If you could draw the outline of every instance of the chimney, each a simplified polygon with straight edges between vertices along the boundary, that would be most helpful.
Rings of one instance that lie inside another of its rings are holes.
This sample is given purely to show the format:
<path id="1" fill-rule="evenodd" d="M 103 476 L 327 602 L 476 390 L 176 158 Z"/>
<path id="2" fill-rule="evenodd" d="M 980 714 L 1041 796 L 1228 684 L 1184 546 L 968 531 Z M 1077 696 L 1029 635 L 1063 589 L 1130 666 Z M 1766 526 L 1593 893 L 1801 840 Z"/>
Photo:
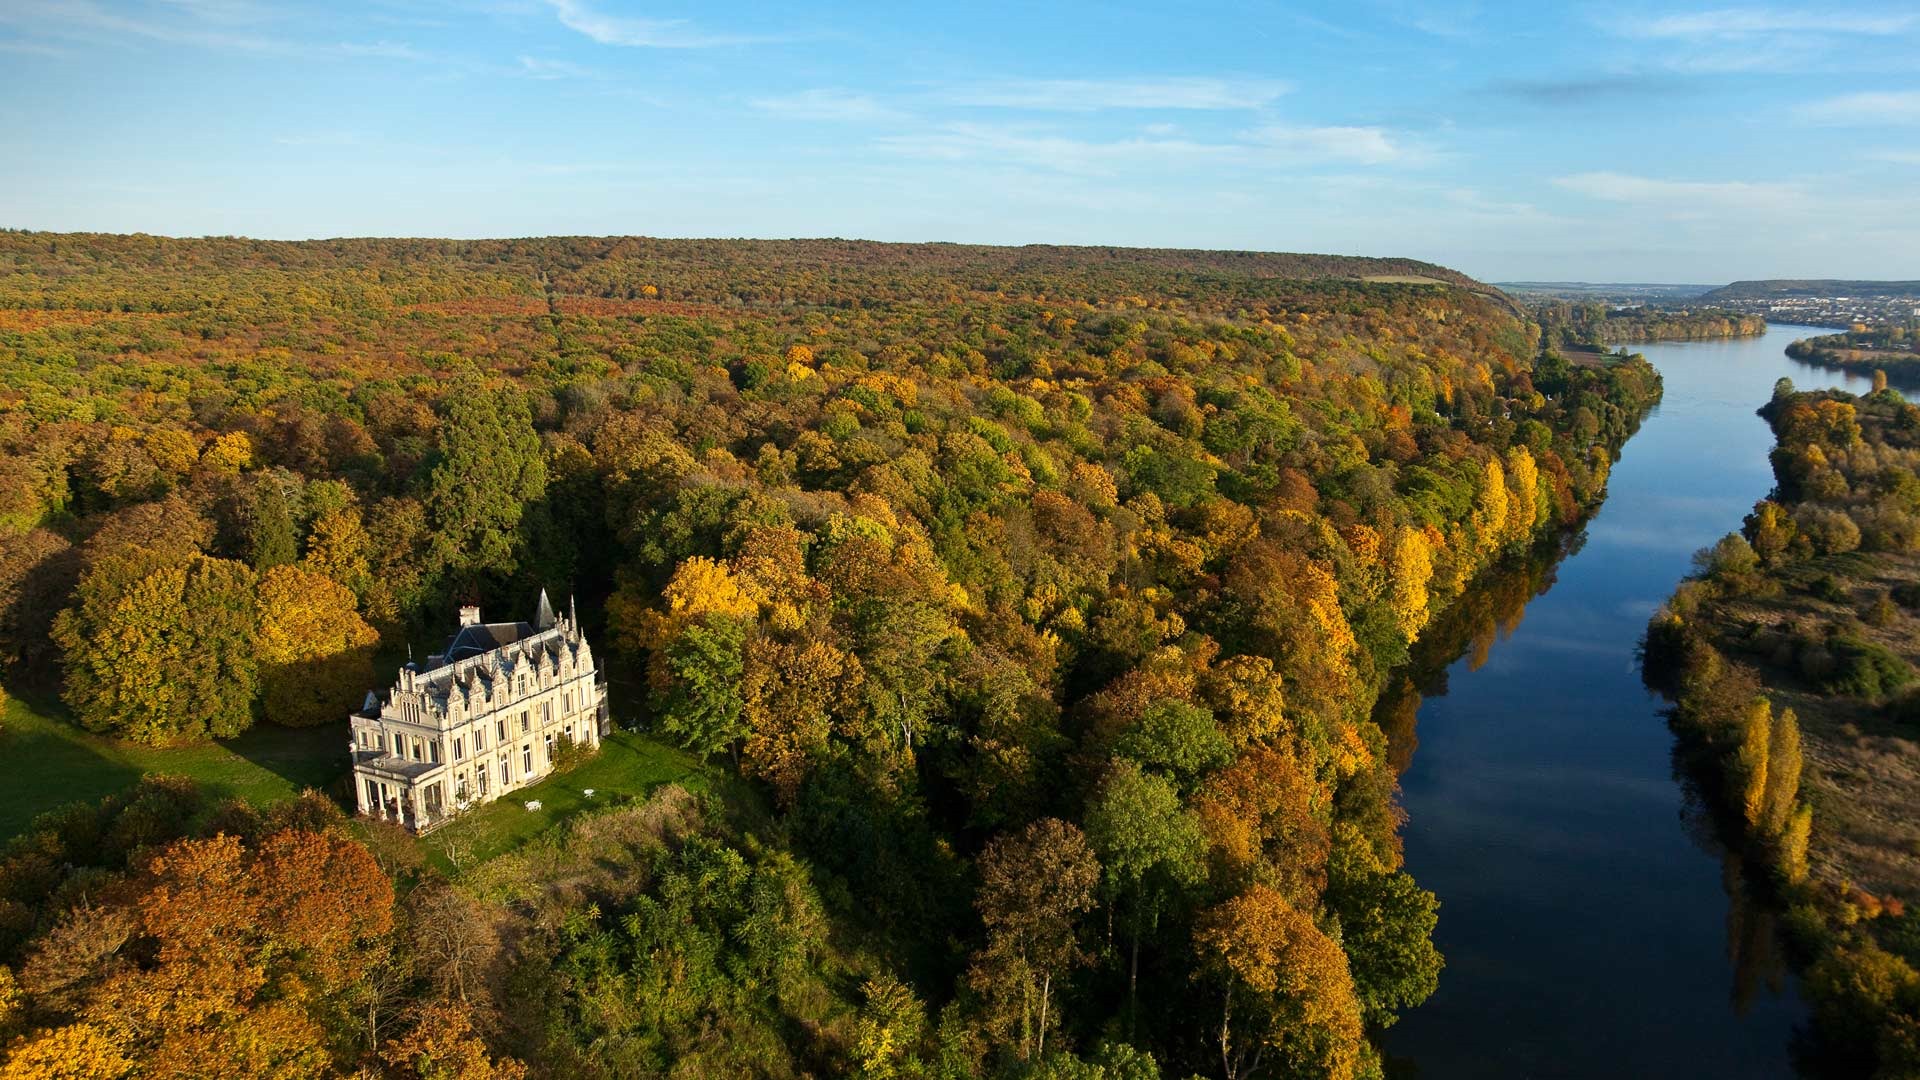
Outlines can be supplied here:
<path id="1" fill-rule="evenodd" d="M 464 627 L 478 625 L 480 621 L 480 608 L 476 605 L 464 605 L 459 610 L 460 626 Z"/>

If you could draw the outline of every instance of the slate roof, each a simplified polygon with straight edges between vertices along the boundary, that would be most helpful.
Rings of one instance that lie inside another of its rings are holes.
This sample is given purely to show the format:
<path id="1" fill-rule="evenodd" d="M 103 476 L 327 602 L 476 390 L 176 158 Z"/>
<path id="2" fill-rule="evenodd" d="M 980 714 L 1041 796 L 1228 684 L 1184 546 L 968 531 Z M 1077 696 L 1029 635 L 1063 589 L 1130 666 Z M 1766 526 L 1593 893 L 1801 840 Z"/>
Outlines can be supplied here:
<path id="1" fill-rule="evenodd" d="M 523 622 L 477 624 L 463 627 L 450 639 L 442 653 L 429 659 L 427 670 L 431 670 L 457 661 L 497 650 L 533 636 L 536 632 L 531 624 Z"/>

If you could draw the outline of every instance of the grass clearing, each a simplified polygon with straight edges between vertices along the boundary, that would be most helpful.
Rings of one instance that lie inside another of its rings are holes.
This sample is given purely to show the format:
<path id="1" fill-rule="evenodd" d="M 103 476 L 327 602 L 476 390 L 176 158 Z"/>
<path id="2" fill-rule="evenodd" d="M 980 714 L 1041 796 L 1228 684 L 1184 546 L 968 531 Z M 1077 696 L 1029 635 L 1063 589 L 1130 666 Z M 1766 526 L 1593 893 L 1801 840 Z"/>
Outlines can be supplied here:
<path id="1" fill-rule="evenodd" d="M 131 787 L 147 774 L 185 775 L 202 783 L 218 796 L 235 796 L 261 807 L 289 799 L 311 786 L 341 800 L 348 767 L 346 723 L 299 729 L 260 725 L 232 740 L 160 750 L 105 738 L 79 729 L 56 699 L 10 697 L 5 704 L 0 754 L 30 767 L 19 768 L 0 789 L 0 843 L 24 831 L 39 814 L 76 801 L 96 801 Z M 476 863 L 504 853 L 581 812 L 625 798 L 642 799 L 664 784 L 677 783 L 699 792 L 720 786 L 737 798 L 736 781 L 678 749 L 636 733 L 617 732 L 603 740 L 600 750 L 571 770 L 477 808 L 419 841 L 427 859 L 445 870 L 455 867 L 448 848 L 456 849 L 461 864 Z M 528 800 L 539 800 L 542 810 L 525 810 Z"/>
<path id="2" fill-rule="evenodd" d="M 299 729 L 260 725 L 229 741 L 160 750 L 101 737 L 77 727 L 57 700 L 11 696 L 5 704 L 4 731 L 0 731 L 0 752 L 16 764 L 5 784 L 0 784 L 0 842 L 19 834 L 40 814 L 75 801 L 95 801 L 131 787 L 145 774 L 174 774 L 194 778 L 221 796 L 236 796 L 261 806 L 287 799 L 310 787 L 331 791 L 348 770 L 346 722 Z"/>
<path id="3" fill-rule="evenodd" d="M 444 869 L 483 862 L 512 850 L 534 836 L 586 810 L 610 805 L 619 799 L 642 799 L 660 786 L 674 782 L 695 791 L 713 789 L 718 776 L 689 754 L 634 732 L 616 732 L 604 738 L 598 751 L 572 769 L 474 808 L 456 820 L 428 834 L 421 843 L 429 859 Z M 541 802 L 541 810 L 529 812 L 524 805 L 531 800 Z M 584 794 L 587 788 L 596 792 L 591 799 Z"/>

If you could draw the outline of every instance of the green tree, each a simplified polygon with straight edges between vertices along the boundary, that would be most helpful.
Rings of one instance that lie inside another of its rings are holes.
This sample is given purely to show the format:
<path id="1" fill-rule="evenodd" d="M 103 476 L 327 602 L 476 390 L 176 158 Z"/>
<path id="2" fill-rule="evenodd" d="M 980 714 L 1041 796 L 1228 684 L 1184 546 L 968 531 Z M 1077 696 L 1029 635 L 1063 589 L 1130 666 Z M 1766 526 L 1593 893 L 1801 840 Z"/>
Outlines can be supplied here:
<path id="1" fill-rule="evenodd" d="M 75 605 L 56 619 L 54 634 L 64 653 L 66 680 L 65 698 L 84 727 L 151 745 L 236 735 L 250 725 L 257 682 L 255 577 L 243 563 L 200 557 L 179 561 L 135 550 L 99 563 L 80 583 Z"/>
<path id="2" fill-rule="evenodd" d="M 1200 828 L 1183 807 L 1171 781 L 1141 769 L 1135 762 L 1118 761 L 1095 795 L 1086 815 L 1086 831 L 1102 867 L 1102 890 L 1110 903 L 1126 909 L 1130 935 L 1129 980 L 1129 1015 L 1136 1005 L 1140 937 L 1145 929 L 1155 924 L 1168 897 L 1199 880 L 1205 843 Z"/>
<path id="3" fill-rule="evenodd" d="M 434 568 L 461 577 L 489 574 L 508 575 L 516 569 L 519 544 L 518 529 L 526 506 L 544 492 L 547 478 L 545 458 L 524 396 L 510 387 L 474 376 L 456 381 L 443 401 L 442 445 L 428 476 L 424 502 L 432 527 L 427 559 Z"/>
<path id="4" fill-rule="evenodd" d="M 1210 710 L 1175 699 L 1162 699 L 1147 707 L 1138 721 L 1117 740 L 1114 753 L 1171 777 L 1182 790 L 1190 790 L 1206 772 L 1225 764 L 1232 759 L 1232 744 L 1216 723 Z"/>
<path id="5" fill-rule="evenodd" d="M 1383 866 L 1371 844 L 1356 828 L 1336 825 L 1326 904 L 1339 921 L 1341 937 L 1366 1022 L 1381 1029 L 1394 1023 L 1399 1011 L 1418 1005 L 1436 990 L 1443 960 L 1430 938 L 1437 923 L 1438 900 L 1433 893 L 1418 886 L 1408 874 Z"/>
<path id="6" fill-rule="evenodd" d="M 669 681 L 665 689 L 654 692 L 654 706 L 661 730 L 684 747 L 705 757 L 734 746 L 747 735 L 742 688 L 747 622 L 741 618 L 713 612 L 681 629 L 665 646 L 662 669 Z"/>
<path id="7" fill-rule="evenodd" d="M 283 473 L 267 473 L 257 482 L 247 520 L 247 542 L 248 560 L 256 571 L 263 572 L 273 567 L 292 563 L 299 555 L 293 501 L 288 490 L 288 477 Z"/>

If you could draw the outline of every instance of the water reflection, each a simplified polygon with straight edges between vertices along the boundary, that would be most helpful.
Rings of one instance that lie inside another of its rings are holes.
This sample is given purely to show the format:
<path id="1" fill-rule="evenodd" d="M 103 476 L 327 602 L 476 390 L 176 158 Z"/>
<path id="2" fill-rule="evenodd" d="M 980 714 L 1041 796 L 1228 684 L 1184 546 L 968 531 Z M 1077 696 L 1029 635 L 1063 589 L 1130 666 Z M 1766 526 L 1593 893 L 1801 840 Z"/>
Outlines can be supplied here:
<path id="1" fill-rule="evenodd" d="M 1755 414 L 1778 378 L 1865 391 L 1870 379 L 1791 361 L 1782 351 L 1789 340 L 1820 331 L 1776 327 L 1762 339 L 1644 347 L 1666 379 L 1666 400 L 1629 444 L 1612 474 L 1609 499 L 1596 518 L 1564 545 L 1492 571 L 1423 636 L 1407 666 L 1393 675 L 1377 712 L 1403 785 L 1407 868 L 1443 903 L 1436 939 L 1449 961 L 1437 994 L 1382 1037 L 1394 1076 L 1785 1077 L 1795 1075 L 1790 1045 L 1805 1013 L 1782 953 L 1765 883 L 1749 875 L 1678 759 L 1661 703 L 1641 686 L 1634 650 L 1649 614 L 1688 570 L 1691 553 L 1729 531 L 1770 487 L 1770 434 Z"/>

